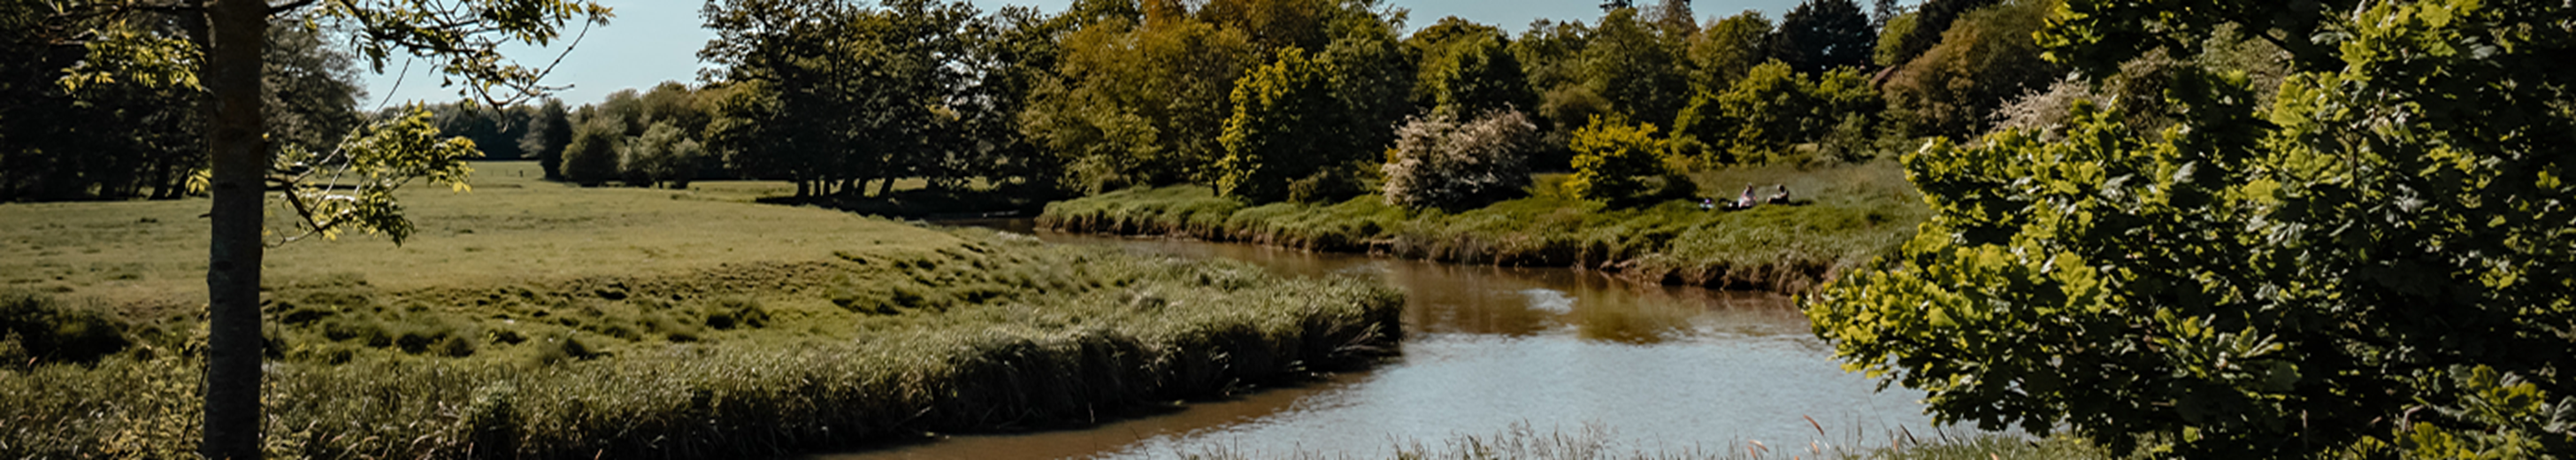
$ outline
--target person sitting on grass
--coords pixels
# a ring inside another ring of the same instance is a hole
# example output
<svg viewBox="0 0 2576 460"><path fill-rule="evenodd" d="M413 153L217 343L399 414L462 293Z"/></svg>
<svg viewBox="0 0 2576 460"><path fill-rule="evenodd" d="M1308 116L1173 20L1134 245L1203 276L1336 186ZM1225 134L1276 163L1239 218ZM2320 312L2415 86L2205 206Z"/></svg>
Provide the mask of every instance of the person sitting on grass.
<svg viewBox="0 0 2576 460"><path fill-rule="evenodd" d="M1784 183L1776 185L1777 191L1768 197L1767 201L1771 204L1790 204L1791 200L1790 194Z"/></svg>
<svg viewBox="0 0 2576 460"><path fill-rule="evenodd" d="M1755 187L1749 183L1745 189L1741 192L1733 205L1727 208L1730 210L1747 209L1754 207L1757 203L1754 193Z"/></svg>
<svg viewBox="0 0 2576 460"><path fill-rule="evenodd" d="M1699 206L1700 210L1706 211L1714 209L1715 205L1714 204L1713 199L1704 197Z"/></svg>

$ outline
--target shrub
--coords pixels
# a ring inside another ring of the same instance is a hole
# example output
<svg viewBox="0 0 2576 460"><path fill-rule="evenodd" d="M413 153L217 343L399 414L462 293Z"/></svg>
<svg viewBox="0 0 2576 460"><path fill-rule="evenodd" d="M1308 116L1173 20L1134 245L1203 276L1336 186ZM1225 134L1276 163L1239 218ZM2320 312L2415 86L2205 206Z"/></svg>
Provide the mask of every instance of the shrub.
<svg viewBox="0 0 2576 460"><path fill-rule="evenodd" d="M31 360L42 362L90 362L125 349L131 342L120 323L95 309L75 307L48 295L26 292L0 292L0 350L0 359L9 359L0 365L19 365Z"/></svg>
<svg viewBox="0 0 2576 460"><path fill-rule="evenodd" d="M1595 201L1622 202L1664 194L1647 192L1660 189L1667 193L1686 180L1677 176L1666 160L1666 141L1653 137L1657 127L1651 124L1631 126L1622 121L1595 117L1590 124L1577 132L1570 146L1576 153L1573 163L1575 171L1563 186L1567 192L1578 199ZM1654 187L1647 179L1663 180L1662 187Z"/></svg>
<svg viewBox="0 0 2576 460"><path fill-rule="evenodd" d="M682 130L667 122L656 122L645 134L628 143L622 152L621 169L629 185L648 186L668 183L674 188L685 188L689 180L694 177L705 153L704 148L694 140L687 139Z"/></svg>
<svg viewBox="0 0 2576 460"><path fill-rule="evenodd" d="M1458 124L1447 112L1411 120L1398 129L1398 141L1382 168L1386 178L1381 190L1388 204L1416 208L1456 208L1476 206L1508 197L1528 184L1528 154L1536 140L1536 127L1518 110L1490 111L1474 120Z"/></svg>
<svg viewBox="0 0 2576 460"><path fill-rule="evenodd" d="M586 186L596 186L619 177L620 148L623 138L623 123L606 116L594 116L580 124L576 129L572 140L563 153L562 172L566 180Z"/></svg>

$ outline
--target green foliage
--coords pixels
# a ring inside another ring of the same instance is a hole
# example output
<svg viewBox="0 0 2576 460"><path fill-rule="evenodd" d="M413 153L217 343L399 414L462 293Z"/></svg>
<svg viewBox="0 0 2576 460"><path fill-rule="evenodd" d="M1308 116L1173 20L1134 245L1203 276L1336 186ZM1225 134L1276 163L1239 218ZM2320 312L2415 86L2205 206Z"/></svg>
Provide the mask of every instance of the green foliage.
<svg viewBox="0 0 2576 460"><path fill-rule="evenodd" d="M1911 61L1889 78L1885 88L1891 120L1908 127L1904 130L1913 135L1961 137L1983 132L1995 121L1995 112L2009 101L2043 87L2063 73L2063 68L2041 59L2032 34L2044 28L2061 1L2051 0L2006 0L1964 14L1943 33L1941 42Z"/></svg>
<svg viewBox="0 0 2576 460"><path fill-rule="evenodd" d="M990 38L1005 31L976 20L982 14L968 3L933 0L888 1L879 5L773 0L729 0L708 6L707 26L719 34L699 54L724 69L717 78L727 89L708 121L707 148L722 154L728 165L751 177L796 181L798 198L858 193L872 179L889 189L898 177L926 177L949 184L959 159L978 158L986 144L964 134L970 129L995 123L1008 113L955 106L977 98L986 83L1007 84L1011 79L977 79L975 74L998 64L977 60L991 56L977 48L1008 43ZM685 128L699 104L664 103L675 125ZM630 134L640 134L649 123L631 120ZM647 116L647 103L638 97L635 112ZM990 145L1014 144L1005 136Z"/></svg>
<svg viewBox="0 0 2576 460"><path fill-rule="evenodd" d="M1497 29L1450 17L1430 29L1415 33L1408 41L1422 57L1415 94L1416 103L1435 112L1461 117L1501 110L1535 110L1539 104L1520 63L1510 51L1508 38Z"/></svg>
<svg viewBox="0 0 2576 460"><path fill-rule="evenodd" d="M2568 77L2565 11L2544 5L2437 1L2320 12L2310 18L2340 31L2340 67L2288 77L2273 105L2258 112L2245 75L2182 70L2162 90L2181 118L2159 135L2137 133L2118 112L2081 109L2058 142L2016 129L1964 147L1937 141L1906 162L1937 214L1885 271L1849 276L1807 304L1818 334L1833 340L1848 365L1926 392L1939 418L2046 430L2062 426L2120 453L2139 447L2178 457L2310 457L2395 447L2428 457L2554 457L2576 448L2564 326L2576 313L2576 247L2567 246L2576 225L2576 186L2565 181L2576 124L2564 104ZM2214 8L2119 32L2084 29L2108 24L2078 17L2054 32L2126 37L2163 33L2145 29L2228 19ZM2105 56L2066 56L2080 63Z"/></svg>
<svg viewBox="0 0 2576 460"><path fill-rule="evenodd" d="M126 332L124 323L100 308L76 306L50 295L14 290L0 291L0 337L0 363L0 369L18 369L34 363L92 363L103 357L123 351L135 341Z"/></svg>
<svg viewBox="0 0 2576 460"><path fill-rule="evenodd" d="M1576 153L1573 162L1574 174L1562 185L1571 197L1582 200L1624 203L1645 197L1654 191L1648 179L1660 180L1668 184L1677 181L1686 182L1671 164L1666 140L1653 136L1658 128L1650 123L1632 125L1618 119L1594 118L1590 124L1577 132L1571 146ZM1687 196L1691 191L1683 191L1681 195Z"/></svg>
<svg viewBox="0 0 2576 460"><path fill-rule="evenodd" d="M1921 12L1908 12L1886 19L1872 54L1872 63L1882 68L1895 67L1903 63L1897 61L1906 37L1910 35L1922 17Z"/></svg>
<svg viewBox="0 0 2576 460"><path fill-rule="evenodd" d="M394 196L400 188L417 179L460 192L468 190L466 179L472 170L464 160L482 155L471 140L440 136L430 122L431 114L417 106L411 106L409 115L377 122L349 136L333 151L318 154L291 147L276 157L274 169L285 172L270 180L285 190L280 195L296 217L294 225L305 233L282 238L282 243L316 235L329 239L350 230L373 234L382 233L398 245L416 231Z"/></svg>
<svg viewBox="0 0 2576 460"><path fill-rule="evenodd" d="M647 186L669 184L676 189L685 189L688 182L696 176L705 152L698 142L687 138L681 129L668 122L656 122L644 134L625 143L619 164L623 176L632 184Z"/></svg>
<svg viewBox="0 0 2576 460"><path fill-rule="evenodd" d="M1351 154L1348 144L1336 141L1346 136L1345 107L1335 98L1323 64L1308 59L1303 51L1294 47L1281 50L1275 63L1256 68L1236 83L1232 99L1233 115L1226 119L1226 129L1221 139L1227 153L1215 163L1218 194L1259 204L1286 199L1290 182L1316 174Z"/></svg>
<svg viewBox="0 0 2576 460"><path fill-rule="evenodd" d="M1876 124L1881 102L1865 77L1852 67L1814 76L1793 73L1787 64L1774 60L1756 68L1723 93L1700 93L1678 118L1675 131L1684 155L1703 165L1758 164L1795 161L1802 158L1793 151L1794 145L1818 141L1841 131L1848 137L1852 131L1866 131Z"/></svg>
<svg viewBox="0 0 2576 460"><path fill-rule="evenodd" d="M537 161L545 178L552 180L561 180L562 154L572 139L574 126L562 101L548 97L530 121L530 125L518 143L524 155Z"/></svg>
<svg viewBox="0 0 2576 460"><path fill-rule="evenodd" d="M1110 19L1071 32L1058 43L1064 53L1056 72L1062 78L1038 87L1030 110L1021 115L1022 132L1068 165L1072 188L1095 193L1140 184L1164 184L1214 178L1207 170L1226 151L1219 140L1233 111L1229 96L1235 81L1260 62L1246 33L1204 22L1181 20L1142 24L1126 19Z"/></svg>
<svg viewBox="0 0 2576 460"><path fill-rule="evenodd" d="M1867 16L1854 0L1805 0L1784 15L1774 36L1768 41L1771 49L1768 57L1787 63L1796 72L1818 74L1847 67L1866 68L1870 66L1877 34Z"/></svg>
<svg viewBox="0 0 2576 460"><path fill-rule="evenodd" d="M1698 34L1691 37L1687 56L1691 70L1691 87L1694 92L1718 93L1724 91L1757 66L1765 62L1770 48L1768 41L1774 27L1771 21L1759 11L1748 10L1714 22Z"/></svg>
<svg viewBox="0 0 2576 460"><path fill-rule="evenodd" d="M621 177L620 163L622 146L626 141L622 133L624 122L612 117L594 116L575 127L572 139L564 150L561 171L565 180L585 186L598 186Z"/></svg>
<svg viewBox="0 0 2576 460"><path fill-rule="evenodd" d="M23 2L0 6L0 21L7 21L5 54L18 57L0 65L0 121L0 171L0 201L153 198L175 198L188 194L187 181L206 166L205 92L197 86L193 63L202 58L174 24L157 21L115 21L105 17L60 16L40 3ZM330 148L367 119L353 108L359 87L351 54L298 17L270 20L260 76L270 152L282 151L290 146L311 150Z"/></svg>
<svg viewBox="0 0 2576 460"><path fill-rule="evenodd" d="M1529 182L1528 155L1537 142L1536 127L1519 111L1492 111L1462 123L1445 112L1435 111L1431 117L1410 120L1397 130L1398 140L1381 169L1385 179L1380 191L1388 204L1412 208L1458 209L1479 206L1518 194Z"/></svg>
<svg viewBox="0 0 2576 460"><path fill-rule="evenodd" d="M1950 29L1957 20L1972 11L1997 3L1997 0L1926 0L1913 8L1911 24L1905 34L1893 38L1893 48L1886 51L1889 65L1904 66L1943 41L1943 34ZM1890 46L1884 37L1879 43L1884 47ZM1891 32L1881 31L1885 35Z"/></svg>
<svg viewBox="0 0 2576 460"><path fill-rule="evenodd" d="M1690 86L1683 67L1686 63L1678 46L1681 37L1665 37L1653 25L1637 18L1637 10L1616 10L1604 17L1584 49L1585 87L1608 103L1609 112L1602 115L1654 122L1664 122L1672 119L1690 98Z"/></svg>

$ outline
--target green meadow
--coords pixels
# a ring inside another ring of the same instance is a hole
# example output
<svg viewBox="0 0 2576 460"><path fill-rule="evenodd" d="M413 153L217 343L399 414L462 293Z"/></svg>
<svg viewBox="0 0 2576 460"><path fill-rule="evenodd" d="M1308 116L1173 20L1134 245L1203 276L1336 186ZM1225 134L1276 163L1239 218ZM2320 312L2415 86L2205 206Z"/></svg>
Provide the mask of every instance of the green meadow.
<svg viewBox="0 0 2576 460"><path fill-rule="evenodd" d="M1373 362L1400 338L1400 293L1372 281L1286 279L1246 265L1136 256L1105 248L1061 247L983 230L941 229L814 208L744 204L764 192L756 183L678 190L575 187L535 180L529 163L484 163L469 193L414 190L402 198L421 231L401 245L366 237L288 242L270 251L262 298L267 324L266 446L272 457L687 458L766 456L942 431L1012 430L1078 424L1191 398L1212 397ZM183 201L0 204L0 304L10 334L0 340L1 458L168 458L189 455L198 436L205 226L200 199Z"/></svg>
<svg viewBox="0 0 2576 460"><path fill-rule="evenodd" d="M1316 251L1364 252L1458 263L1524 266L1569 266L1606 271L1642 281L1726 288L1801 291L1862 265L1902 243L1929 213L1896 164L1881 162L1810 169L1785 166L1727 168L1693 174L1703 196L1729 201L1745 186L1754 185L1762 195L1783 184L1791 190L1794 204L1761 206L1739 211L1704 211L1694 199L1620 207L1568 197L1557 188L1563 175L1539 174L1525 197L1460 211L1413 210L1387 205L1378 195L1366 195L1336 203L1247 205L1217 196L1209 187L1190 185L1131 189L1049 204L1039 225L1057 231L1171 236L1272 245Z"/></svg>

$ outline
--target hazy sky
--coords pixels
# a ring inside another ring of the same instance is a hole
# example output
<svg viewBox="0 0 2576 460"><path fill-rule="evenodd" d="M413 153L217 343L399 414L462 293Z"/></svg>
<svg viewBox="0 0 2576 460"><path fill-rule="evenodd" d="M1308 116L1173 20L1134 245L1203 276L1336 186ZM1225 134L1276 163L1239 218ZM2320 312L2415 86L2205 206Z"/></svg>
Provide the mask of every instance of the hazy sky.
<svg viewBox="0 0 2576 460"><path fill-rule="evenodd" d="M577 49L563 59L544 83L551 86L571 86L555 95L573 106L602 100L606 94L624 88L647 88L664 80L695 81L700 66L695 54L714 34L702 28L697 12L705 3L686 0L598 0L614 9L616 16L607 27L593 27ZM1452 15L1518 32L1535 19L1596 21L1600 15L1599 0L1391 0L1394 6L1410 10L1408 27L1418 28ZM413 63L413 73L395 85L404 61L397 59L388 62L384 74L366 74L370 97L361 104L370 110L389 100L396 103L411 100L448 101L458 99L455 88L441 88L438 76L427 74L428 63ZM1750 9L1763 11L1775 20L1799 0L1696 0L1692 7L1702 20ZM510 57L524 64L541 66L561 53L561 46L550 49L523 47L505 50ZM1032 5L1048 12L1061 11L1070 0L983 0L974 3L988 11L1007 5ZM567 30L565 42L580 29ZM1656 0L1638 0L1638 4L1653 4Z"/></svg>

